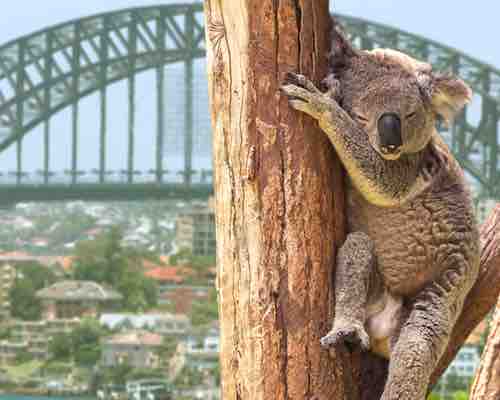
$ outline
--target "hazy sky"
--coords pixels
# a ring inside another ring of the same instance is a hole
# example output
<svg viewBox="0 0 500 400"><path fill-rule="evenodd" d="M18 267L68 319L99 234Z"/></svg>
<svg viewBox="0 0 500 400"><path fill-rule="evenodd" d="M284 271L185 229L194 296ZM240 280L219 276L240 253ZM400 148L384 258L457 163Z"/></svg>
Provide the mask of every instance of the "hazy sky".
<svg viewBox="0 0 500 400"><path fill-rule="evenodd" d="M379 22L430 38L458 49L490 64L500 66L500 47L498 43L500 36L500 25L497 20L500 13L500 2L491 0L460 1L454 0L422 0L418 1L374 0L334 0L332 6L336 12ZM23 35L58 23L93 14L130 7L172 3L172 1L126 0L45 0L16 0L3 3L0 21L0 44ZM108 149L109 158L116 161L112 169L124 168L126 149L125 137L127 116L125 82L111 87L109 100L110 142ZM82 102L80 129L82 133L80 156L82 167L88 169L97 166L98 115L97 110L98 96L91 96ZM137 130L143 132L154 132L155 127L154 76L151 72L138 80L137 99ZM69 165L69 151L61 151L62 147L69 150L70 126L69 112L65 111L53 118L53 131L57 131L58 137L52 140L52 154L60 163L54 169L60 170ZM29 135L24 149L39 149L33 152L29 151L24 164L34 171L41 166L41 127L36 134ZM152 139L143 138L142 148L137 151L138 165L150 162L152 153L143 151L153 145ZM0 168L13 162L14 148L0 155ZM177 118L177 111L170 115Z"/></svg>
<svg viewBox="0 0 500 400"><path fill-rule="evenodd" d="M332 7L339 12L392 25L411 32L420 34L463 50L472 55L496 65L500 67L500 47L496 38L500 37L500 26L498 19L500 12L500 2L492 0L461 1L455 0L425 0L413 1L391 0L331 0ZM6 1L2 7L0 30L0 43L19 36L54 24L87 15L128 7L185 2L181 0L171 1L127 0L48 0L44 1L32 0Z"/></svg>

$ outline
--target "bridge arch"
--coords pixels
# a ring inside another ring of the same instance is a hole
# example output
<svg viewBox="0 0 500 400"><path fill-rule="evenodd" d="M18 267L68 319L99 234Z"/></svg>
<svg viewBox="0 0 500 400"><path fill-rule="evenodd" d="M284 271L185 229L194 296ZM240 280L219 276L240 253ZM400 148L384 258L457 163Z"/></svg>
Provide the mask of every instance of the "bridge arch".
<svg viewBox="0 0 500 400"><path fill-rule="evenodd" d="M129 80L129 118L133 120L135 75L147 69L157 69L158 112L164 109L162 90L166 64L184 61L186 70L186 89L190 90L189 79L193 79L192 60L205 57L203 15L202 4L183 4L134 8L96 15L57 25L14 40L0 47L0 152L13 145L21 146L23 137L39 124L45 124L44 146L48 146L49 124L51 116L71 105L73 112L73 144L70 176L72 184L77 184L79 174L76 154L78 106L79 99L99 91L102 105L106 100L106 86L121 80ZM438 70L449 69L463 77L477 94L475 101L480 112L479 122L472 122L470 110L464 111L449 130L443 133L453 151L466 170L480 183L487 196L499 196L498 126L500 93L500 71L458 51L430 40L398 29L357 18L339 15L339 19L359 48L388 47L396 48L429 62ZM164 126L159 121L157 136L155 184L164 184L163 145ZM185 190L192 185L193 172L190 162L193 154L192 131L186 133L184 180ZM44 185L50 185L50 161L45 157L42 174ZM104 184L106 180L105 156L100 156L99 183ZM134 160L129 160L127 171L128 183L134 184ZM17 184L22 186L23 174L18 151ZM192 97L187 103L187 122L192 112ZM105 142L106 126L101 125L101 143ZM128 141L133 144L134 129L130 128ZM202 183L207 191L211 191L211 183ZM202 171L207 177L211 171Z"/></svg>

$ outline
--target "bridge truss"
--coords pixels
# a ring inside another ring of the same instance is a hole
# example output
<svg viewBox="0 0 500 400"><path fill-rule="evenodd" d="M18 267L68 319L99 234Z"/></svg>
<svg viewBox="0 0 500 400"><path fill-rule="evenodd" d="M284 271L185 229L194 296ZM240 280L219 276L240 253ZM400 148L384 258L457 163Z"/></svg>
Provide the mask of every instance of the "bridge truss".
<svg viewBox="0 0 500 400"><path fill-rule="evenodd" d="M211 170L193 170L193 160L197 155L193 145L193 98L198 95L193 89L193 60L205 57L203 15L202 4L184 4L127 9L71 21L19 38L0 47L0 152L12 146L16 147L16 164L13 170L1 172L12 180L5 184L0 174L0 192L4 201L50 200L79 198L94 199L207 196L212 191ZM483 196L499 197L498 127L500 90L500 71L458 51L421 37L386 26L346 16L337 16L360 48L387 47L399 49L420 59L429 61L437 70L449 69L466 80L477 94L474 100L479 116L474 123L473 113L466 109L444 135L462 165L480 184ZM165 66L173 63L184 63L185 110L179 117L184 119L183 169L175 173L181 176L181 181L173 179L165 149ZM151 155L155 167L148 171L138 171L134 164L136 149L135 117L136 111L136 74L149 69L156 70L156 108L158 113L155 145ZM127 165L120 173L123 179L119 182L110 181L107 165L107 86L121 80L128 81L128 131L123 140L127 142ZM79 169L78 148L82 135L79 131L80 99L97 92L100 100L99 164L91 172ZM59 173L51 170L50 147L51 117L67 107L71 109L72 126L70 151L71 156L70 167L64 172L67 181L63 183L56 179ZM38 179L35 184L22 167L23 138L39 124L43 125L43 167L37 171ZM89 173L96 174L96 183L89 183L82 177ZM146 172L153 177L148 183L138 177Z"/></svg>

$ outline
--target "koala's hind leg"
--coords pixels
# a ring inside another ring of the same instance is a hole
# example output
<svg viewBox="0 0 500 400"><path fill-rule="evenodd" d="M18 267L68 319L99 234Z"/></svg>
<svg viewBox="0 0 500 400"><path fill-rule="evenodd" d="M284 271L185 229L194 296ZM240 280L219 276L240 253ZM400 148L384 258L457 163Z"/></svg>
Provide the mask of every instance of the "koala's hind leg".
<svg viewBox="0 0 500 400"><path fill-rule="evenodd" d="M367 235L361 232L356 232L348 235L337 256L337 266L335 274L335 317L332 330L326 336L321 339L321 344L325 347L343 343L350 345L359 345L365 350L369 349L370 341L365 329L367 301L372 278L376 271L376 261L373 242Z"/></svg>
<svg viewBox="0 0 500 400"><path fill-rule="evenodd" d="M425 400L427 394L430 377L434 370L447 345L453 327L461 311L465 296L469 289L467 275L462 269L462 273L452 272L442 280L432 283L416 296L412 301L408 302L406 308L407 312L398 337L395 337L391 350L388 379L381 400Z"/></svg>

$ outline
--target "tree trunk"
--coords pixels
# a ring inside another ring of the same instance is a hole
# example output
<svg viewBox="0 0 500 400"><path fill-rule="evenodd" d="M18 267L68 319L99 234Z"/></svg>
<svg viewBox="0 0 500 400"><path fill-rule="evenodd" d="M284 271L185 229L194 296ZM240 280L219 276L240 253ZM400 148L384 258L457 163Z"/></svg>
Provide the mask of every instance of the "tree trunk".
<svg viewBox="0 0 500 400"><path fill-rule="evenodd" d="M471 389L470 400L495 400L500 399L500 298L497 304L494 318L490 326L490 332L488 338L487 343L482 355L480 367L477 372L474 382Z"/></svg>
<svg viewBox="0 0 500 400"><path fill-rule="evenodd" d="M213 138L216 204L218 286L221 335L221 371L223 400L258 400L327 400L344 399L343 370L336 358L320 348L319 339L331 328L333 309L332 279L336 244L343 240L343 201L341 168L326 137L310 118L291 109L278 89L288 71L300 72L318 82L326 75L330 25L328 0L205 0L208 66Z"/></svg>

